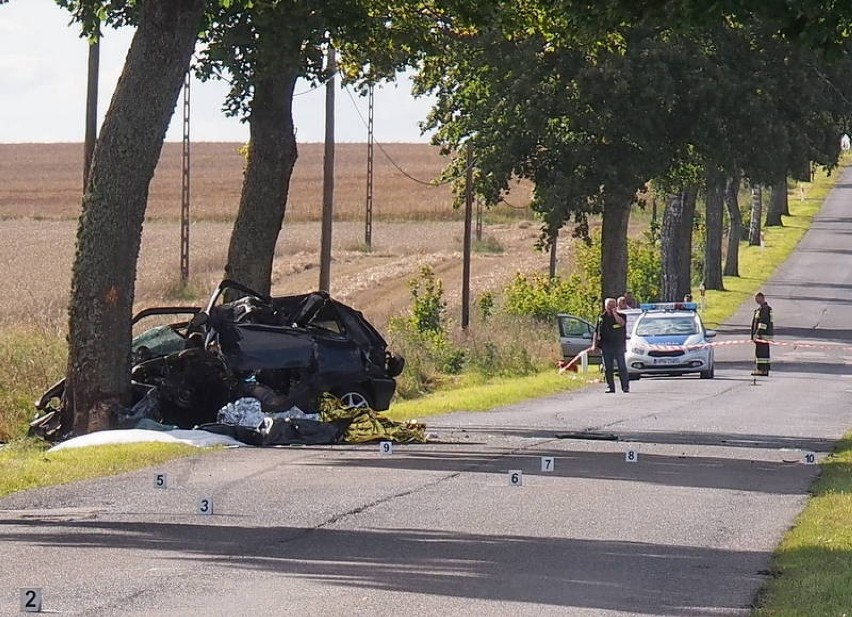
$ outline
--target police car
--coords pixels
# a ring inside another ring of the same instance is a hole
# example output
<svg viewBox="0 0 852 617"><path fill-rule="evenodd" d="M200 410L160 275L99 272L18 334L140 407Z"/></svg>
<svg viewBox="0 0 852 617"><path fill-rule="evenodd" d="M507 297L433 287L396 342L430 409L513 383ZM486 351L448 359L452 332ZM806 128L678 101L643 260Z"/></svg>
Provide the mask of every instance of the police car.
<svg viewBox="0 0 852 617"><path fill-rule="evenodd" d="M689 302L640 304L641 313L630 331L626 354L626 362L630 379L651 375L678 375L698 373L702 379L712 379L714 375L714 349L706 343L717 335L715 331L705 329L697 312L697 304Z"/></svg>

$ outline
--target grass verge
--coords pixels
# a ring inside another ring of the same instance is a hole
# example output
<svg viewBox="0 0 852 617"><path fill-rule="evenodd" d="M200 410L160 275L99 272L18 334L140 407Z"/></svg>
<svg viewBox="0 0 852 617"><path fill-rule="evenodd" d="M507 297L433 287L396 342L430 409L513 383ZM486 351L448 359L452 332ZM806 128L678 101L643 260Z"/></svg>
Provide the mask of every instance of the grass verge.
<svg viewBox="0 0 852 617"><path fill-rule="evenodd" d="M47 452L43 443L30 440L19 440L0 449L0 497L19 491L40 487L61 484L83 479L113 475L151 466L173 459L212 450L185 445L157 443L128 444L70 449L51 453Z"/></svg>
<svg viewBox="0 0 852 617"><path fill-rule="evenodd" d="M0 328L0 442L9 441L20 437L26 430L28 422L34 418L33 402L50 386L56 375L60 375L66 359L66 346L62 338L58 333L36 328Z"/></svg>
<svg viewBox="0 0 852 617"><path fill-rule="evenodd" d="M812 489L813 496L777 549L773 558L773 572L776 576L763 590L754 617L796 617L804 615L841 617L852 614L852 515L852 433L848 433L835 450L821 465L821 476Z"/></svg>
<svg viewBox="0 0 852 617"><path fill-rule="evenodd" d="M497 406L508 405L533 398L579 389L587 385L590 379L572 373L559 374L554 370L529 376L517 378L493 379L483 383L468 385L445 391L441 391L419 398L395 403L386 415L395 420L420 419L430 416L459 411L486 411Z"/></svg>

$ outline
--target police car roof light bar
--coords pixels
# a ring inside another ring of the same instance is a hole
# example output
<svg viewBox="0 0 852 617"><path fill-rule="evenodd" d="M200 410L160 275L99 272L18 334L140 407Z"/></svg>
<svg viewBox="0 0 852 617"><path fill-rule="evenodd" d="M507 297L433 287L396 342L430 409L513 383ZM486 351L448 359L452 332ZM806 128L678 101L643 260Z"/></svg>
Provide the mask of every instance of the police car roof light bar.
<svg viewBox="0 0 852 617"><path fill-rule="evenodd" d="M697 311L698 309L698 304L694 302L665 302L661 303L646 303L640 304L640 310L645 311L659 310L672 311L678 310Z"/></svg>

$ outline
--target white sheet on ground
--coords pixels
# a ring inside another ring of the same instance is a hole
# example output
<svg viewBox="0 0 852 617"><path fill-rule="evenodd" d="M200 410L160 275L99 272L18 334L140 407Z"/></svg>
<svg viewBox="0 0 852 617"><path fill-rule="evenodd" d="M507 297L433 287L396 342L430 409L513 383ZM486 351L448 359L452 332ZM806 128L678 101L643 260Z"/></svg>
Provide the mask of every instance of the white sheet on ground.
<svg viewBox="0 0 852 617"><path fill-rule="evenodd" d="M51 452L71 448L101 445L153 442L180 443L200 447L204 447L220 445L227 446L244 446L245 444L228 436L216 434L201 430L188 430L180 429L169 431L164 431L137 429L123 429L99 431L73 438L58 444L47 450Z"/></svg>

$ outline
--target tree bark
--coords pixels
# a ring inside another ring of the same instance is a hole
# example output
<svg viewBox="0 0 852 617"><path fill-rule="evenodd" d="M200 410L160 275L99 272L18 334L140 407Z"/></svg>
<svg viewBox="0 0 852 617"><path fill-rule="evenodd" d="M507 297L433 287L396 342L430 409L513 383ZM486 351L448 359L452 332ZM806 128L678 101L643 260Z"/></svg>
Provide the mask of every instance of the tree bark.
<svg viewBox="0 0 852 617"><path fill-rule="evenodd" d="M271 288L273 263L275 248L284 219L291 175L298 155L292 113L293 96L297 73L294 65L288 65L275 74L257 78L251 107L249 152L239 209L230 240L226 276L267 295Z"/></svg>
<svg viewBox="0 0 852 617"><path fill-rule="evenodd" d="M726 256L723 275L739 277L738 266L738 258L739 244L743 236L743 231L742 218L738 202L739 186L740 182L738 177L730 177L726 187L724 200L727 209L730 221Z"/></svg>
<svg viewBox="0 0 852 617"><path fill-rule="evenodd" d="M759 246L761 243L761 227L762 205L762 188L758 185L753 185L751 192L751 203L750 222L748 240L749 246Z"/></svg>
<svg viewBox="0 0 852 617"><path fill-rule="evenodd" d="M628 264L627 237L632 199L620 196L606 201L602 216L601 255L601 292L603 298L611 297L616 298L624 293L627 287L627 270Z"/></svg>
<svg viewBox="0 0 852 617"><path fill-rule="evenodd" d="M724 196L726 184L724 175L715 170L707 174L705 213L705 242L703 282L706 289L723 290L722 261L723 227Z"/></svg>
<svg viewBox="0 0 852 617"><path fill-rule="evenodd" d="M766 219L764 224L766 227L773 226L784 226L781 217L787 209L787 184L786 177L781 177L773 184L767 209Z"/></svg>
<svg viewBox="0 0 852 617"><path fill-rule="evenodd" d="M691 294L693 231L698 191L696 187L692 186L686 189L684 193L683 213L679 235L680 249L680 257L679 264L680 272L678 277L679 285L675 298L678 302L687 294Z"/></svg>
<svg viewBox="0 0 852 617"><path fill-rule="evenodd" d="M683 192L668 195L666 206L663 214L660 234L661 248L661 282L660 289L662 301L671 301L676 298L679 286L678 278L679 274L678 262L679 256L679 245L677 241L677 233L680 228L680 222L683 216Z"/></svg>
<svg viewBox="0 0 852 617"><path fill-rule="evenodd" d="M787 185L787 180L785 177L784 185L784 189L783 198L780 210L781 210L781 215L786 216L791 216L789 208L789 193Z"/></svg>
<svg viewBox="0 0 852 617"><path fill-rule="evenodd" d="M81 433L108 428L111 424L117 407L128 403L130 390L129 369L132 312L137 262L148 192L164 139L192 54L206 4L205 0L147 0L142 6L137 29L96 145L78 227L76 258L73 266L69 312L69 352L63 410L63 427Z"/></svg>
<svg viewBox="0 0 852 617"><path fill-rule="evenodd" d="M687 190L682 192L669 195L661 226L661 259L662 263L661 296L662 301L680 301L687 293L691 293L691 263L692 229L695 209L696 195L694 190Z"/></svg>

